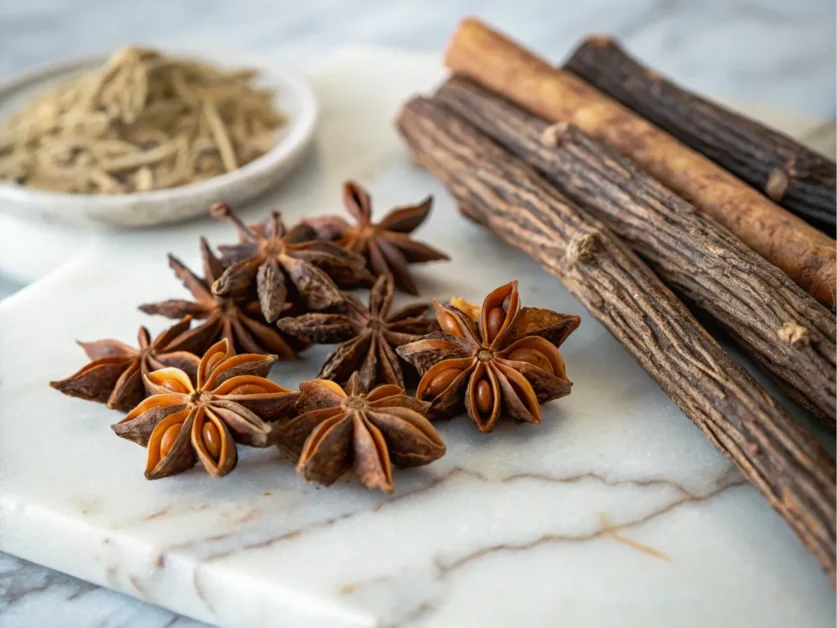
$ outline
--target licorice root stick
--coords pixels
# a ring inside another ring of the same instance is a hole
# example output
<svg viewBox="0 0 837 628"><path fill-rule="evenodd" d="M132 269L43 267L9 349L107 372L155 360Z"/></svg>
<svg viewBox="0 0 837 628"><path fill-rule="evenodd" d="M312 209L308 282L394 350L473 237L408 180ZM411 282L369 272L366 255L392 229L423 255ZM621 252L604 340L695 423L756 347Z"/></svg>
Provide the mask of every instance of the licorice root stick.
<svg viewBox="0 0 837 628"><path fill-rule="evenodd" d="M526 163L502 149L455 114L420 97L406 104L396 121L417 162L431 170L453 194L464 214L540 262L547 271L559 278L601 323L616 337L717 448L730 457L745 477L765 496L835 582L835 464L819 443L799 426L776 401L739 366L697 322L685 307L636 255L602 224L562 196Z"/></svg>
<svg viewBox="0 0 837 628"><path fill-rule="evenodd" d="M572 72L766 194L769 198L833 236L836 221L835 162L779 132L683 89L640 64L623 50L616 41L607 37L595 36L586 39L564 65L564 69Z"/></svg>
<svg viewBox="0 0 837 628"><path fill-rule="evenodd" d="M669 188L726 227L748 246L782 270L820 302L831 308L835 305L835 272L837 268L837 253L833 239L774 203L756 190L706 158L572 74L556 68L475 19L462 21L450 43L444 61L455 72L468 77L549 121L573 123L587 133L636 163Z"/></svg>
<svg viewBox="0 0 837 628"><path fill-rule="evenodd" d="M551 125L465 78L453 77L438 90L433 100L448 107L488 136L535 167L564 194L606 224L633 247L671 288L697 305L729 331L741 346L783 385L791 397L818 416L827 427L835 429L837 385L835 381L835 316L774 266L756 254L726 230L631 163L570 125Z"/></svg>

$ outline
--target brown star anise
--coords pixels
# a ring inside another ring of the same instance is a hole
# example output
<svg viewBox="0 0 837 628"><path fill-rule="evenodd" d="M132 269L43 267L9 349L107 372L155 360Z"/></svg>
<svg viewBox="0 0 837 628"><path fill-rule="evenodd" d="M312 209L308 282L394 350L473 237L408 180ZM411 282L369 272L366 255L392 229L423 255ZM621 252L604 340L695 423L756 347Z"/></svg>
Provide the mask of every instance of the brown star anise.
<svg viewBox="0 0 837 628"><path fill-rule="evenodd" d="M343 295L334 282L349 286L372 281L364 259L330 242L318 241L299 241L310 234L310 227L303 225L287 232L278 213L274 212L261 226L250 228L227 204L217 203L210 209L213 216L229 220L237 227L240 240L239 244L218 246L224 258L231 263L212 285L213 294L222 297L245 297L255 287L263 315L268 322L272 323L297 302L312 310L342 310L345 306Z"/></svg>
<svg viewBox="0 0 837 628"><path fill-rule="evenodd" d="M464 407L481 432L490 432L500 417L506 415L516 420L537 423L541 421L539 404L568 395L571 388L559 347L569 334L581 323L578 317L536 308L521 308L517 285L514 281L491 292L483 303L478 324L458 308L434 303L439 323L443 331L432 333L419 341L400 347L397 353L417 367L422 375L416 394L417 398L431 400L431 415L442 418L459 413Z"/></svg>
<svg viewBox="0 0 837 628"><path fill-rule="evenodd" d="M252 353L275 353L281 361L296 358L295 348L275 328L260 321L261 315L258 302L213 295L210 286L223 272L223 267L219 259L212 253L206 240L201 238L201 248L205 279L198 277L175 257L169 254L169 265L193 296L195 301L173 299L157 303L141 305L139 309L144 312L174 318L178 318L187 314L204 322L184 334L190 341L194 340L206 346L222 337L228 339L235 350Z"/></svg>
<svg viewBox="0 0 837 628"><path fill-rule="evenodd" d="M408 264L450 259L447 255L425 244L412 240L410 234L427 218L434 200L430 196L418 205L393 209L377 224L371 222L371 197L359 184L349 181L344 184L343 201L346 209L358 223L351 226L343 217L331 216L311 219L306 222L325 239L336 239L338 244L348 250L366 257L369 267L376 276L390 274L394 276L396 286L412 294L418 294L418 290L409 272Z"/></svg>
<svg viewBox="0 0 837 628"><path fill-rule="evenodd" d="M67 395L106 404L108 408L127 411L144 399L146 395L143 377L152 371L166 367L176 367L187 373L194 380L200 359L194 353L200 353L206 348L201 338L183 334L189 329L191 318L187 316L152 340L148 328L140 327L138 334L138 349L114 339L78 343L92 361L67 379L50 382L50 386Z"/></svg>
<svg viewBox="0 0 837 628"><path fill-rule="evenodd" d="M433 426L424 416L429 405L405 395L404 390L394 385L379 386L367 394L361 391L358 375L354 374L345 389L330 380L313 380L300 384L301 394L296 404L297 416L276 426L280 433L279 446L298 459L297 471L305 478L328 486L350 469L359 477L362 484L368 488L390 492L394 489L391 464L402 468L426 465L444 455L446 446Z"/></svg>
<svg viewBox="0 0 837 628"><path fill-rule="evenodd" d="M343 343L328 358L318 374L319 378L345 383L356 370L362 390L370 390L373 385L385 383L405 387L401 363L393 348L418 340L421 336L439 328L436 321L427 318L426 314L431 306L428 302L409 305L389 314L393 293L393 279L388 275L383 275L376 280L370 294L369 309L353 295L346 294L348 308L345 314L310 313L299 316L283 318L276 323L282 331L308 342L319 344Z"/></svg>
<svg viewBox="0 0 837 628"><path fill-rule="evenodd" d="M235 354L230 343L225 338L211 347L200 360L195 386L182 369L166 368L148 374L144 379L152 395L137 406L120 422L111 426L115 433L148 448L145 476L151 480L173 475L189 469L199 460L210 475L220 478L233 470L237 462L236 443L256 447L265 447L275 444L275 431L272 423L286 416L299 395L264 378L277 358L273 355Z"/></svg>

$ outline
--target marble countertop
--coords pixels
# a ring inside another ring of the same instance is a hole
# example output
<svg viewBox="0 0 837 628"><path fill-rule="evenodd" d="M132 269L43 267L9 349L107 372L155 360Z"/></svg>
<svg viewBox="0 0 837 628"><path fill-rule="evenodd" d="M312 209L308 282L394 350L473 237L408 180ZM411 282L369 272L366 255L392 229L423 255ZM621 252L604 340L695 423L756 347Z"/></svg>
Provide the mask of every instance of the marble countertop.
<svg viewBox="0 0 837 628"><path fill-rule="evenodd" d="M835 6L831 0L804 0L791 5L779 0L709 0L700 4L677 0L600 0L584 3L531 0L509 3L502 0L439 2L395 2L387 0L287 2L271 2L267 0L119 3L91 0L82 4L64 0L33 0L24 3L0 3L0 75L15 72L27 66L92 51L109 50L130 42L198 48L212 45L266 55L298 67L307 66L339 46L352 43L389 45L417 51L439 52L460 16L476 13L556 61L566 55L583 35L592 31L611 33L624 40L630 50L662 71L704 94L760 102L830 119L835 117ZM5 627L93 626L155 628L202 625L140 601L0 553L0 623ZM19 287L0 277L0 296Z"/></svg>

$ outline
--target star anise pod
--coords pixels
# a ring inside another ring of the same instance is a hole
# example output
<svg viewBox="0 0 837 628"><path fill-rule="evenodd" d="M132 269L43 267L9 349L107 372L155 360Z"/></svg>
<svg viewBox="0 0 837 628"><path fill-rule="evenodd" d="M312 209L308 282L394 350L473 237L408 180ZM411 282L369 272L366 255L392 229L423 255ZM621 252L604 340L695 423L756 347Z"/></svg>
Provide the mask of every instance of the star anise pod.
<svg viewBox="0 0 837 628"><path fill-rule="evenodd" d="M278 424L279 446L298 459L297 470L305 479L329 486L346 472L352 469L366 488L393 492L392 465L402 468L426 465L444 455L447 447L425 415L429 404L405 395L404 390L394 385L379 386L367 394L361 389L358 376L354 374L345 388L329 380L313 380L300 384L301 394L296 404L297 416Z"/></svg>
<svg viewBox="0 0 837 628"><path fill-rule="evenodd" d="M342 217L330 216L306 220L323 238L336 240L339 245L366 258L370 269L377 276L390 274L394 276L396 286L411 294L418 294L418 290L409 272L408 264L450 259L447 255L425 244L413 240L410 235L427 217L431 209L433 198L429 197L417 205L393 209L378 223L371 223L371 197L359 184L349 181L344 184L343 200L346 210L358 222L352 226Z"/></svg>
<svg viewBox="0 0 837 628"><path fill-rule="evenodd" d="M189 329L191 317L187 316L152 340L148 328L140 327L138 334L138 349L114 339L78 343L92 361L67 379L50 382L50 386L67 395L95 402L106 403L108 408L127 411L144 399L146 395L143 377L152 371L166 367L176 367L184 371L193 379L196 375L199 359L195 353L200 353L206 348L201 338L184 334Z"/></svg>
<svg viewBox="0 0 837 628"><path fill-rule="evenodd" d="M278 330L259 320L261 316L258 302L213 295L210 286L225 271L221 262L212 252L204 238L200 240L204 271L204 280L198 277L173 255L169 255L169 265L193 296L195 301L173 299L157 303L140 305L139 309L146 313L178 318L187 314L204 322L184 334L188 339L197 341L206 346L221 338L228 339L235 350L243 352L276 354L281 361L296 358L295 348L282 335Z"/></svg>
<svg viewBox="0 0 837 628"><path fill-rule="evenodd" d="M173 475L191 468L199 460L210 475L220 478L233 470L237 462L236 443L254 447L265 447L275 444L274 422L286 417L300 393L287 390L265 378L277 356L272 355L235 354L230 343L225 338L211 347L200 360L195 386L185 372L176 368L165 368L145 375L146 384L152 395L138 405L120 422L111 426L116 434L148 448L145 476L151 480Z"/></svg>
<svg viewBox="0 0 837 628"><path fill-rule="evenodd" d="M363 390L370 390L373 385L386 383L405 388L404 377L400 360L394 349L399 346L416 341L422 336L438 328L436 321L425 317L431 306L428 302L412 304L389 313L393 295L393 279L387 275L381 275L371 290L368 309L355 295L346 294L348 306L345 314L310 313L295 317L286 317L277 322L279 329L302 340L317 344L343 343L329 356L318 374L319 378L345 383L356 370Z"/></svg>
<svg viewBox="0 0 837 628"><path fill-rule="evenodd" d="M271 324L297 301L312 311L341 310L345 307L343 294L334 282L347 286L355 286L372 280L364 259L330 242L320 241L301 241L310 235L310 227L303 225L287 232L279 214L275 212L260 226L253 228L245 224L227 204L217 203L211 209L212 216L229 220L237 227L240 240L239 244L218 246L223 256L231 263L212 285L213 293L220 297L245 297L255 288L264 318Z"/></svg>
<svg viewBox="0 0 837 628"><path fill-rule="evenodd" d="M503 414L518 421L537 423L541 421L540 404L569 394L571 387L559 347L580 322L578 317L536 308L521 308L517 285L514 281L491 292L484 301L478 323L459 309L451 305L434 304L442 332L435 332L416 342L400 347L397 353L417 367L422 375L416 394L418 399L432 400L431 415L440 418L458 414L464 408L481 432L490 432Z"/></svg>

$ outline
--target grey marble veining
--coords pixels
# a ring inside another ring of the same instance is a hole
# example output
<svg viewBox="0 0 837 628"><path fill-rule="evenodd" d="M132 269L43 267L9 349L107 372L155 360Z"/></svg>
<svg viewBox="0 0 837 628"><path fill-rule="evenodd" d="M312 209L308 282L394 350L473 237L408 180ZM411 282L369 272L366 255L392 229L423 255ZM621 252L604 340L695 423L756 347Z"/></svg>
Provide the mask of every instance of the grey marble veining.
<svg viewBox="0 0 837 628"><path fill-rule="evenodd" d="M189 47L213 46L267 55L301 68L343 44L377 44L430 52L440 52L459 17L476 13L555 61L564 58L583 35L592 31L614 33L636 55L678 81L705 94L759 102L832 119L835 114L835 5L833 0L804 0L792 3L781 0L639 0L545 1L465 0L426 2L404 2L381 0L344 1L332 0L281 2L266 0L227 1L213 0L118 2L99 0L0 0L0 77L26 67L92 51L107 51L130 42ZM5 628L75 626L161 628L169 626L193 628L201 624L128 597L0 553L0 624ZM19 287L0 278L0 298Z"/></svg>

